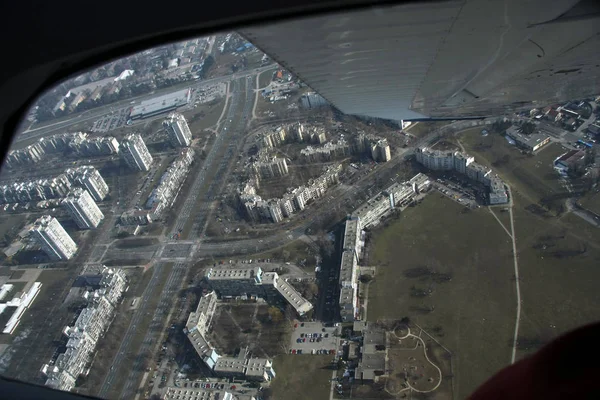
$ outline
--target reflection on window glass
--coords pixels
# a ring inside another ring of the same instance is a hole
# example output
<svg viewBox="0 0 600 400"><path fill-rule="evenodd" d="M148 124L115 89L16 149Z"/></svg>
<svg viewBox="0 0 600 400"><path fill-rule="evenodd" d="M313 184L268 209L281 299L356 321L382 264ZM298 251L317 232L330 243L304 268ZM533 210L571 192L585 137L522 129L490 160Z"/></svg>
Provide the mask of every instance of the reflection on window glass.
<svg viewBox="0 0 600 400"><path fill-rule="evenodd" d="M599 97L589 96L498 113L496 108L478 119L416 121L378 118L379 105L368 104L361 116L344 112L377 93L380 72L366 64L338 79L318 80L331 65L311 58L312 50L298 57L281 50L286 24L272 30L225 33L160 46L113 61L60 83L40 97L25 118L0 171L0 231L2 247L0 274L0 374L66 391L107 398L200 399L262 399L393 398L465 398L500 369L530 355L561 334L597 319L600 248L600 154L597 150ZM331 49L332 60L352 54L351 33L347 33L343 56ZM405 116L428 109L411 96ZM426 97L426 73L419 93ZM334 28L322 22L315 30Z"/></svg>

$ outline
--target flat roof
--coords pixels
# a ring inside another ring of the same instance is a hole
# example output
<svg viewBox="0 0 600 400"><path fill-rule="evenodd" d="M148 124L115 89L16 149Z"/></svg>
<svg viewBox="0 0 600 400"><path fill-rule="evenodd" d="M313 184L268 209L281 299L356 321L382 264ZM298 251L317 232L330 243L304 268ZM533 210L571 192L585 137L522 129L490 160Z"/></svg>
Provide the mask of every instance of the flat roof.
<svg viewBox="0 0 600 400"><path fill-rule="evenodd" d="M346 221L345 228L344 242L343 243L345 249L354 249L356 245L359 227L359 223L358 219L351 219Z"/></svg>
<svg viewBox="0 0 600 400"><path fill-rule="evenodd" d="M356 266L354 254L351 250L347 250L342 252L341 262L340 267L340 272L339 281L341 285L344 282L350 282L352 279L353 270Z"/></svg>
<svg viewBox="0 0 600 400"><path fill-rule="evenodd" d="M154 114L172 109L184 105L188 103L191 90L190 88L155 97L141 102L140 104L133 107L130 114L130 118Z"/></svg>
<svg viewBox="0 0 600 400"><path fill-rule="evenodd" d="M209 280L222 280L249 279L253 279L262 272L261 267L253 267L251 268L238 268L234 269L222 268L212 268L207 271L206 276Z"/></svg>
<svg viewBox="0 0 600 400"><path fill-rule="evenodd" d="M519 143L523 145L527 145L528 146L533 147L543 141L550 139L551 138L547 135L539 133L534 133L530 135L525 135L519 132L519 127L513 125L506 130L506 134Z"/></svg>
<svg viewBox="0 0 600 400"><path fill-rule="evenodd" d="M302 315L309 311L313 308L312 304L307 300L287 282L282 279L278 279L275 286L279 293L284 297L287 302L293 306L300 315Z"/></svg>

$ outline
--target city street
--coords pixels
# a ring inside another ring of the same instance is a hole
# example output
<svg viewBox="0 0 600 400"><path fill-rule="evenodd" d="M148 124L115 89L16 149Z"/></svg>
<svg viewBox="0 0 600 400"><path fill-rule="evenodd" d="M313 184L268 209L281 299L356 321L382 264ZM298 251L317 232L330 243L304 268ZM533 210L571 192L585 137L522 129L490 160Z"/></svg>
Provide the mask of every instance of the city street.
<svg viewBox="0 0 600 400"><path fill-rule="evenodd" d="M79 113L72 114L66 117L44 123L34 125L21 132L15 137L13 145L22 141L40 137L55 133L59 133L68 129L70 126L89 121L98 119L106 115L110 115L112 111L125 108L145 100L180 90L186 88L194 88L199 89L210 86L218 83L231 81L242 77L253 76L258 73L273 68L272 64L252 70L239 72L233 75L229 75L195 82L191 81L176 85L166 88L157 90L151 93L126 99Z"/></svg>

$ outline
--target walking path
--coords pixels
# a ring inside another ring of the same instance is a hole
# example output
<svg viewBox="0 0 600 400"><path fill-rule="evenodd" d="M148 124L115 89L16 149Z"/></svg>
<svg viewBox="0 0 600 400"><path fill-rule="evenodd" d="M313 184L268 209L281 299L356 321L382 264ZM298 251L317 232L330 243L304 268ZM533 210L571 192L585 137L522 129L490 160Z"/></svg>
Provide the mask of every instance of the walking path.
<svg viewBox="0 0 600 400"><path fill-rule="evenodd" d="M440 368L434 363L430 360L427 354L427 348L425 343L423 339L419 336L415 335L410 332L410 329L407 325L407 334L401 337L397 335L395 331L391 332L394 336L400 340L406 339L411 337L416 339L422 346L425 358L437 371L439 376L437 384L432 389L428 390L420 390L415 388L411 386L409 378L405 382L407 387L402 389L395 393L391 393L386 386L385 391L394 396L408 390L414 391L420 393L427 393L435 391L442 383L442 372Z"/></svg>
<svg viewBox="0 0 600 400"><path fill-rule="evenodd" d="M515 280L515 284L517 295L517 308L515 326L514 332L512 353L511 358L511 363L515 363L519 329L520 324L521 306L520 281L518 263L518 256L516 244L516 240L514 224L513 206L514 204L513 198L511 190L509 186L507 186L509 194L511 201L509 207L509 211L511 226L511 235L513 251L514 268Z"/></svg>

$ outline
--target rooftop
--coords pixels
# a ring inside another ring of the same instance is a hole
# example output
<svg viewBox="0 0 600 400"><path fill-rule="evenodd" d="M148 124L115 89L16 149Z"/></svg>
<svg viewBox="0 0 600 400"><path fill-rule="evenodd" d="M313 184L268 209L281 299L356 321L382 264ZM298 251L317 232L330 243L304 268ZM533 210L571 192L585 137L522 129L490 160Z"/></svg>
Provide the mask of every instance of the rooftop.
<svg viewBox="0 0 600 400"><path fill-rule="evenodd" d="M256 276L262 274L262 271L260 267L254 267L250 268L241 268L235 269L217 268L213 268L209 269L206 273L206 277L210 280L223 280L246 279L255 279Z"/></svg>
<svg viewBox="0 0 600 400"><path fill-rule="evenodd" d="M341 264L340 271L339 282L343 285L344 282L351 282L353 274L353 270L356 264L355 261L355 256L351 250L347 250L342 252Z"/></svg>
<svg viewBox="0 0 600 400"><path fill-rule="evenodd" d="M140 104L133 107L130 114L131 118L138 116L151 114L159 112L162 110L181 106L189 103L190 89L185 89L178 91L152 98L141 102Z"/></svg>

